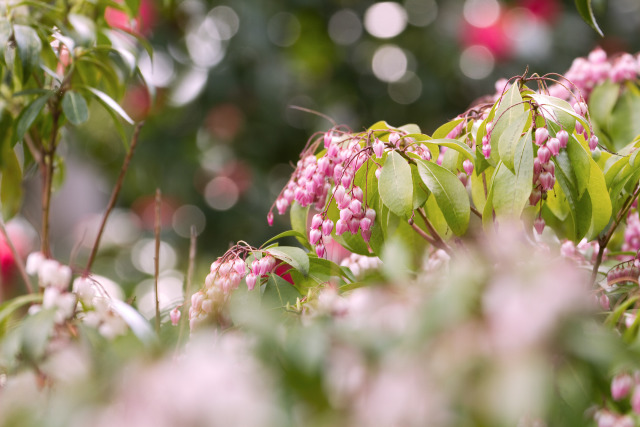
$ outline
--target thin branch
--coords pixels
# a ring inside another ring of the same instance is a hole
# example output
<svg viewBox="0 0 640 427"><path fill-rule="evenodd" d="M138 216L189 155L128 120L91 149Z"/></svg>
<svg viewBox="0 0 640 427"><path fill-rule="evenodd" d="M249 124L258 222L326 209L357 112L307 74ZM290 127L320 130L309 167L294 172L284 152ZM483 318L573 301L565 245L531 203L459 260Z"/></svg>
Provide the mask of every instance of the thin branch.
<svg viewBox="0 0 640 427"><path fill-rule="evenodd" d="M41 147L43 160L45 167L43 179L42 200L42 234L41 251L46 257L50 257L51 253L50 249L49 230L49 221L54 169L54 165L56 146L56 140L58 135L60 114L59 104L56 103L52 113L53 126L51 133L51 138L49 143L49 147Z"/></svg>
<svg viewBox="0 0 640 427"><path fill-rule="evenodd" d="M430 244L437 247L438 246L438 242L430 236L423 230L414 222L409 222L410 226L424 239Z"/></svg>
<svg viewBox="0 0 640 427"><path fill-rule="evenodd" d="M597 258L592 271L591 280L591 285L595 284L597 278L598 270L603 258L604 251L617 227L625 216L626 216L634 201L640 193L640 185L635 188L634 192L627 200L622 210L618 214L612 225L605 236L598 239L599 247Z"/></svg>
<svg viewBox="0 0 640 427"><path fill-rule="evenodd" d="M419 208L417 211L425 223L429 233L431 234L436 242L435 246L439 248L444 250L451 255L453 255L453 251L451 247L442 239L428 219L425 212L423 208Z"/></svg>
<svg viewBox="0 0 640 427"><path fill-rule="evenodd" d="M334 127L338 124L330 117L322 113L303 107L295 105L289 105L289 108L305 112L312 114L314 114L327 120L332 123Z"/></svg>
<svg viewBox="0 0 640 427"><path fill-rule="evenodd" d="M195 225L192 225L190 231L190 239L189 258L186 282L185 296L182 308L182 313L180 323L180 327L178 339L176 346L176 351L180 348L185 329L188 324L189 318L188 319L189 313L191 297L191 293L193 274L195 266L196 248L197 234Z"/></svg>
<svg viewBox="0 0 640 427"><path fill-rule="evenodd" d="M482 213L479 212L474 206L470 206L471 212L473 213L481 219L483 218Z"/></svg>
<svg viewBox="0 0 640 427"><path fill-rule="evenodd" d="M155 322L156 332L160 333L160 319L159 296L158 290L159 270L160 244L161 218L161 193L159 188L157 188L155 198L155 221L154 225L155 243L154 271L155 311Z"/></svg>
<svg viewBox="0 0 640 427"><path fill-rule="evenodd" d="M137 144L140 131L143 125L143 122L139 122L135 127L130 146L126 156L117 181L112 193L101 222L100 227L84 272L85 278L90 273L91 267L95 259L102 235L104 231L109 215L114 207L121 188L132 157Z"/></svg>
<svg viewBox="0 0 640 427"><path fill-rule="evenodd" d="M10 238L5 227L4 222L0 219L0 231L2 234L10 249L14 259L14 263L15 263L21 275L24 282L26 288L29 294L33 293L33 288L30 281L23 261Z"/></svg>

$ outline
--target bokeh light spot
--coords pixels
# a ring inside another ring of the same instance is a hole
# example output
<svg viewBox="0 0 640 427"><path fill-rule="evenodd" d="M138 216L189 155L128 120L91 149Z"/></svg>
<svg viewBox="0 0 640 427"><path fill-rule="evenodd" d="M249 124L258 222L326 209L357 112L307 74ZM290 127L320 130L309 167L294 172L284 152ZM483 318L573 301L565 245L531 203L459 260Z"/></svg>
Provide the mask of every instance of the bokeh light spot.
<svg viewBox="0 0 640 427"><path fill-rule="evenodd" d="M184 205L175 210L172 220L172 225L175 232L182 237L189 238L191 231L191 227L195 225L195 230L197 235L201 233L205 228L206 220L204 213L197 206L191 205Z"/></svg>
<svg viewBox="0 0 640 427"><path fill-rule="evenodd" d="M418 100L422 92L422 83L419 77L412 72L408 71L401 79L396 82L388 84L388 92L391 99L400 104L410 104Z"/></svg>
<svg viewBox="0 0 640 427"><path fill-rule="evenodd" d="M404 51L396 45L387 44L379 47L374 54L372 62L372 69L374 74L379 80L387 82L394 82L399 80L406 74L408 63L408 58Z"/></svg>
<svg viewBox="0 0 640 427"><path fill-rule="evenodd" d="M374 4L367 9L364 16L364 24L368 33L377 38L391 38L400 34L406 28L407 22L407 14L404 8L399 4L395 2L380 2Z"/></svg>
<svg viewBox="0 0 640 427"><path fill-rule="evenodd" d="M463 51L460 57L460 67L463 74L469 78L478 80L488 77L494 69L495 60L493 55L489 49L483 46L475 45L467 48Z"/></svg>
<svg viewBox="0 0 640 427"><path fill-rule="evenodd" d="M275 15L269 20L267 28L267 34L271 42L280 47L288 47L294 44L300 36L301 26L295 15L285 12L280 12Z"/></svg>
<svg viewBox="0 0 640 427"><path fill-rule="evenodd" d="M330 18L328 30L331 38L335 43L342 45L350 45L357 41L362 36L362 24L357 14L353 11L349 9L344 9L337 12Z"/></svg>
<svg viewBox="0 0 640 427"><path fill-rule="evenodd" d="M500 17L500 5L497 0L466 0L464 5L463 12L464 17L469 24L479 28L485 28L494 25Z"/></svg>
<svg viewBox="0 0 640 427"><path fill-rule="evenodd" d="M405 0L405 6L407 13L409 24L420 27L424 27L434 22L438 15L438 6L435 0Z"/></svg>
<svg viewBox="0 0 640 427"><path fill-rule="evenodd" d="M233 207L237 202L239 198L239 191L238 187L234 181L227 177L221 176L213 179L205 186L205 202L212 208L219 211L224 211Z"/></svg>

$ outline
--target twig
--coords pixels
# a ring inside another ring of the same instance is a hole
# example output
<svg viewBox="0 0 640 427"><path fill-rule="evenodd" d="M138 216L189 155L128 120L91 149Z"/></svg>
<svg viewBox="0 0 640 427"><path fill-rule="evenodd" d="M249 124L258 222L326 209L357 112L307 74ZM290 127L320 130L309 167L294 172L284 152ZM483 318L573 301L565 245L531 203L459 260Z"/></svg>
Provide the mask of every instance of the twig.
<svg viewBox="0 0 640 427"><path fill-rule="evenodd" d="M472 213L473 213L481 219L483 218L482 213L479 212L474 206L470 206L470 209Z"/></svg>
<svg viewBox="0 0 640 427"><path fill-rule="evenodd" d="M425 212L423 208L419 208L417 211L425 223L429 233L432 235L436 242L437 247L444 250L451 255L453 255L453 251L451 247L442 239L428 219Z"/></svg>
<svg viewBox="0 0 640 427"><path fill-rule="evenodd" d="M156 332L160 333L160 319L159 296L158 291L159 269L160 245L161 217L161 193L159 188L157 188L155 198L155 222L154 226L155 242L154 273L155 283L154 281L155 299L155 320Z"/></svg>
<svg viewBox="0 0 640 427"><path fill-rule="evenodd" d="M289 105L289 108L305 112L312 114L314 114L323 118L332 123L334 127L338 124L330 117L322 113L303 107L295 105Z"/></svg>
<svg viewBox="0 0 640 427"><path fill-rule="evenodd" d="M0 219L0 231L2 234L10 249L14 259L14 261L20 273L25 284L25 286L29 294L33 293L33 288L30 281L23 261L10 238L5 227L4 222Z"/></svg>
<svg viewBox="0 0 640 427"><path fill-rule="evenodd" d="M184 335L184 331L188 323L188 315L190 307L192 282L193 274L195 265L196 247L196 241L197 237L195 225L192 225L190 231L190 243L188 267L186 281L186 285L184 302L182 308L182 313L180 323L180 327L177 344L176 345L176 351L180 348L183 335Z"/></svg>
<svg viewBox="0 0 640 427"><path fill-rule="evenodd" d="M138 141L139 133L144 122L139 122L135 127L131 142L117 181L112 193L106 209L95 241L84 272L84 277L88 276L95 258L106 223L111 212L115 205L118 195L120 191L131 159Z"/></svg>
<svg viewBox="0 0 640 427"><path fill-rule="evenodd" d="M438 242L430 236L423 230L414 222L409 222L410 226L423 238L429 243L434 246L438 247Z"/></svg>
<svg viewBox="0 0 640 427"><path fill-rule="evenodd" d="M598 239L599 249L596 261L592 270L591 281L592 287L595 283L597 278L598 270L603 258L604 251L617 227L628 212L634 201L640 193L640 186L636 186L634 192L627 200L622 210L618 214L612 225L606 235Z"/></svg>

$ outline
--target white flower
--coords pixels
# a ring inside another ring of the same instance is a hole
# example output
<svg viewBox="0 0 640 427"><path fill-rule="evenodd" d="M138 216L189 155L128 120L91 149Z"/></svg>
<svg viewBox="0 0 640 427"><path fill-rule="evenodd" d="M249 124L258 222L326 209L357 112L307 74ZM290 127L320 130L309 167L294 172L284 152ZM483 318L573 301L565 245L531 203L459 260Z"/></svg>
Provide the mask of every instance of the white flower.
<svg viewBox="0 0 640 427"><path fill-rule="evenodd" d="M29 254L26 261L26 271L28 275L33 275L39 272L40 266L45 259L46 259L44 255L40 252L34 252Z"/></svg>

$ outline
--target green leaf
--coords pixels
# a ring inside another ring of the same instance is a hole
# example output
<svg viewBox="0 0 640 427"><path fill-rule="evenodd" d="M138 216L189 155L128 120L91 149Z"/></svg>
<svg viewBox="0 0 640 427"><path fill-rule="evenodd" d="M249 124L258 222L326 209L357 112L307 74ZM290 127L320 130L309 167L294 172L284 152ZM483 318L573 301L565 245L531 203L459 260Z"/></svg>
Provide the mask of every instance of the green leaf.
<svg viewBox="0 0 640 427"><path fill-rule="evenodd" d="M0 190L0 199L2 211L2 215L5 221L16 215L20 209L22 201L22 170L14 150L10 144L5 143L3 148Z"/></svg>
<svg viewBox="0 0 640 427"><path fill-rule="evenodd" d="M442 125L437 129L433 132L432 137L435 139L442 139L446 138L449 133L458 125L465 119L460 117L459 119L455 119Z"/></svg>
<svg viewBox="0 0 640 427"><path fill-rule="evenodd" d="M64 114L71 123L77 126L87 121L89 117L89 112L87 104L84 98L79 93L72 91L67 91L62 101L62 106Z"/></svg>
<svg viewBox="0 0 640 427"><path fill-rule="evenodd" d="M417 209L425 204L429 194L423 183L418 171L417 166L413 165L410 165L412 174L413 186L413 209Z"/></svg>
<svg viewBox="0 0 640 427"><path fill-rule="evenodd" d="M262 296L261 304L263 308L272 309L277 309L286 307L287 303L295 306L297 298L301 297L299 291L287 281L279 276L274 274L269 274L269 277L265 286Z"/></svg>
<svg viewBox="0 0 640 427"><path fill-rule="evenodd" d="M261 249L265 247L270 243L282 238L287 237L295 237L299 240L301 239L306 240L306 236L303 234L295 230L290 230L281 233L269 239L261 245Z"/></svg>
<svg viewBox="0 0 640 427"><path fill-rule="evenodd" d="M454 139L432 139L430 140L420 141L428 147L433 145L438 146L443 146L454 150L466 158L474 162L476 157L472 149L466 144Z"/></svg>
<svg viewBox="0 0 640 427"><path fill-rule="evenodd" d="M619 148L624 146L635 139L640 133L640 96L635 95L631 91L627 90L621 94L610 118L607 129L612 140L615 148Z"/></svg>
<svg viewBox="0 0 640 427"><path fill-rule="evenodd" d="M379 194L382 201L391 211L399 216L407 218L411 216L413 205L413 183L410 166L402 156L393 150L388 155L381 172L378 184Z"/></svg>
<svg viewBox="0 0 640 427"><path fill-rule="evenodd" d="M489 167L479 174L475 170L471 175L471 194L473 203L478 210L482 212L486 203L488 195L488 190L490 186L491 180L495 169L493 167Z"/></svg>
<svg viewBox="0 0 640 427"><path fill-rule="evenodd" d="M14 139L14 143L21 140L34 122L46 104L48 100L53 94L53 92L48 92L48 93L37 98L33 101L23 110L18 118L16 128L16 135Z"/></svg>
<svg viewBox="0 0 640 427"><path fill-rule="evenodd" d="M434 197L447 222L454 234L461 235L465 233L468 226L470 215L470 205L468 195L466 190L456 175L446 169L441 167L434 163L425 161L418 161L418 170L423 181Z"/></svg>
<svg viewBox="0 0 640 427"><path fill-rule="evenodd" d="M76 39L78 43L82 45L87 47L92 46L96 39L96 29L94 21L86 16L82 15L74 14L69 14L68 19L75 31L77 35Z"/></svg>
<svg viewBox="0 0 640 427"><path fill-rule="evenodd" d="M498 146L499 150L500 158L504 164L510 171L515 173L515 161L514 159L517 148L522 138L522 133L529 118L529 112L523 112L522 114L515 118L513 120L504 130L500 137Z"/></svg>
<svg viewBox="0 0 640 427"><path fill-rule="evenodd" d="M595 19L591 5L592 1L590 0L575 0L575 4L578 11L582 17L585 22L589 25L602 37L604 36L602 31L599 27Z"/></svg>
<svg viewBox="0 0 640 427"><path fill-rule="evenodd" d="M592 214L589 229L586 236L589 240L593 239L609 224L612 213L612 207L604 176L601 170L594 160L589 157L590 163L590 177L587 191L591 201L591 208Z"/></svg>
<svg viewBox="0 0 640 427"><path fill-rule="evenodd" d="M532 190L533 168L533 153L531 129L524 136L520 138L514 151L514 174L506 166L498 168L492 182L493 196L492 203L497 217L504 218L519 218L528 201Z"/></svg>
<svg viewBox="0 0 640 427"><path fill-rule="evenodd" d="M22 295L11 299L5 302L0 305L0 324L7 320L14 312L23 306L27 304L39 302L42 300L42 294L35 293L37 294L32 294Z"/></svg>
<svg viewBox="0 0 640 427"><path fill-rule="evenodd" d="M97 89L90 87L82 87L92 93L107 109L112 111L116 113L126 121L131 124L134 124L134 122L119 104L108 95L106 93L102 92Z"/></svg>
<svg viewBox="0 0 640 427"><path fill-rule="evenodd" d="M608 80L596 86L591 93L589 97L589 110L591 119L602 129L606 129L609 119L618 99L620 92L620 85Z"/></svg>
<svg viewBox="0 0 640 427"><path fill-rule="evenodd" d="M28 26L20 25L14 25L14 37L22 69L22 78L23 82L27 81L31 75L32 71L38 68L40 53L42 49L42 44L35 29Z"/></svg>
<svg viewBox="0 0 640 427"><path fill-rule="evenodd" d="M21 356L32 362L39 362L44 355L49 343L49 339L53 332L55 324L55 316L56 310L52 309L44 309L33 315L26 316L20 325L19 333L21 337Z"/></svg>
<svg viewBox="0 0 640 427"><path fill-rule="evenodd" d="M557 122L566 130L571 134L575 128L575 120L580 121L585 129L589 129L590 127L584 116L579 115L574 111L572 106L566 101L555 97L538 93L532 93L527 96L531 98L539 105L544 107L543 114L549 119L551 119ZM554 129L559 127L555 123L551 123L547 122Z"/></svg>
<svg viewBox="0 0 640 427"><path fill-rule="evenodd" d="M525 112L522 96L521 96L518 82L515 82L501 98L497 107L493 121L493 128L491 132L491 154L490 158L496 165L499 160L499 140L505 129L514 121L518 119Z"/></svg>
<svg viewBox="0 0 640 427"><path fill-rule="evenodd" d="M578 213L578 203L580 199L577 193L577 189L576 179L566 150L561 150L560 153L552 158L556 166L555 171L555 175L557 182L562 190L569 206L569 211L573 220L573 230L569 237L571 239L575 241L581 240L584 234L580 235L578 228L578 218L579 214L584 216L588 213L584 212Z"/></svg>
<svg viewBox="0 0 640 427"><path fill-rule="evenodd" d="M270 248L266 251L273 256L273 257L283 261L302 273L306 277L309 272L309 259L307 253L303 249L289 246L281 246L279 247Z"/></svg>
<svg viewBox="0 0 640 427"><path fill-rule="evenodd" d="M585 150L581 144L572 136L570 136L567 147L567 151L572 169L576 179L576 188L578 196L581 198L589 183L591 167L590 165L591 157Z"/></svg>
<svg viewBox="0 0 640 427"><path fill-rule="evenodd" d="M136 310L131 306L122 301L116 299L112 299L108 302L110 303L110 308L119 315L127 324L136 337L144 344L149 346L157 343L157 337L148 321Z"/></svg>
<svg viewBox="0 0 640 427"><path fill-rule="evenodd" d="M448 224L444 214L442 212L436 201L435 197L429 197L426 202L424 207L426 215L430 222L437 232L444 240L448 240L452 235L452 231Z"/></svg>

